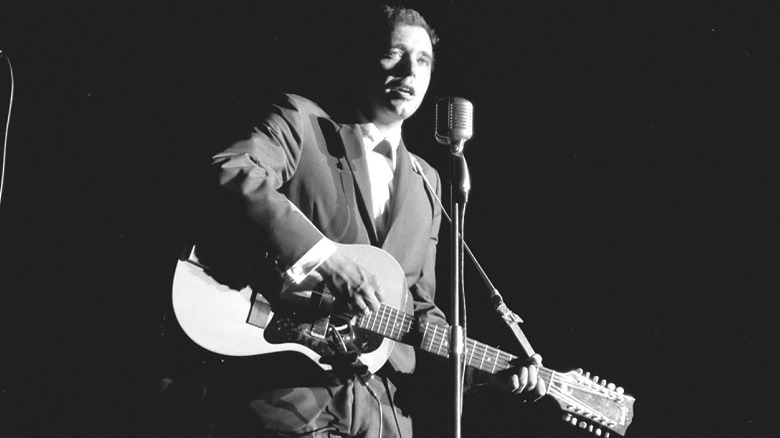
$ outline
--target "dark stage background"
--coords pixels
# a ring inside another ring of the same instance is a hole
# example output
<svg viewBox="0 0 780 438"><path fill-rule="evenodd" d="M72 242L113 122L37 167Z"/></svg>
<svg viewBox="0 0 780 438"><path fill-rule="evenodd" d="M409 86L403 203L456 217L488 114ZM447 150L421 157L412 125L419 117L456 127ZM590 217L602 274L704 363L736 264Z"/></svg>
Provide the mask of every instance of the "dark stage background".
<svg viewBox="0 0 780 438"><path fill-rule="evenodd" d="M692 436L768 437L777 434L778 338L776 333L778 276L778 147L780 119L780 17L769 1L579 1L495 2L459 0L413 2L443 36L429 99L408 125L408 144L446 175L448 152L433 140L434 97L460 95L475 103L475 136L465 145L473 186L466 216L466 238L510 307L526 319L525 330L547 366L560 370L582 367L625 387L637 400L629 437ZM244 112L243 105L276 90L305 92L321 75L315 62L326 27L340 22L325 2L180 2L152 1L51 2L5 0L0 8L0 47L13 61L16 85L0 217L0 435L5 437L148 436L156 384L200 363L198 350L179 333L169 305L172 270L190 218L202 215L198 174L212 153L228 145L227 127ZM551 399L527 406L510 397L481 395L465 401L465 436L586 436L562 423ZM514 340L487 309L486 293L474 269L467 270L470 336L516 353ZM442 230L439 303L448 309L448 228ZM5 58L0 66L0 104L6 105L10 80ZM446 436L446 422L439 422L437 436ZM446 412L447 403L430 414Z"/></svg>

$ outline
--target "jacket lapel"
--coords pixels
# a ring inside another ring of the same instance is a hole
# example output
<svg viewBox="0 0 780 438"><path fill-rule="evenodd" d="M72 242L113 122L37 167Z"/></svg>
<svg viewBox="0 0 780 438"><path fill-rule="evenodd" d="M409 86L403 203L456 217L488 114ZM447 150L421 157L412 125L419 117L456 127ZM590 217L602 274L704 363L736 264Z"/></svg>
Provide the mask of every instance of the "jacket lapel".
<svg viewBox="0 0 780 438"><path fill-rule="evenodd" d="M428 204L428 198L424 196L417 196L414 187L421 188L423 183L420 176L413 169L411 163L411 157L402 141L397 150L397 162L394 180L394 191L386 238L383 244L383 248L394 253L393 242L399 240L407 242L415 230L421 230L419 225L423 219L418 212L432 211L431 207L422 204ZM403 213L404 211L417 213L413 215Z"/></svg>
<svg viewBox="0 0 780 438"><path fill-rule="evenodd" d="M378 238L371 212L373 203L371 195L371 188L368 167L361 139L362 135L358 125L342 125L339 131L345 150L348 165L355 181L356 193L356 199L361 217L369 235L370 240L373 245L378 245Z"/></svg>

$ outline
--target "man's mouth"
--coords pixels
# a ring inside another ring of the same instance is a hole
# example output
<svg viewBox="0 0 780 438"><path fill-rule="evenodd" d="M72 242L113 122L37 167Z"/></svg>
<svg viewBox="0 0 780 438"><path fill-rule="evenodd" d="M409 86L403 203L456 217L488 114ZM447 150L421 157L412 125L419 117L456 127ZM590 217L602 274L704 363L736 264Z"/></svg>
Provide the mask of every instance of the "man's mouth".
<svg viewBox="0 0 780 438"><path fill-rule="evenodd" d="M395 86L388 89L389 92L400 96L405 99L411 99L415 96L415 92L413 88L409 86L403 85Z"/></svg>

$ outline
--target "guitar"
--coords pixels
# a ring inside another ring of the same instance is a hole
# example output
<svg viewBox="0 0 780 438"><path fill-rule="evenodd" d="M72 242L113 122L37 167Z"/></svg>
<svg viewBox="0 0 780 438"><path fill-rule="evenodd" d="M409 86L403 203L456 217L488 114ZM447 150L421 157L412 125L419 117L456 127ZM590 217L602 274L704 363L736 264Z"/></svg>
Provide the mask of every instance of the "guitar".
<svg viewBox="0 0 780 438"><path fill-rule="evenodd" d="M411 306L402 269L391 255L376 247L365 245L338 245L342 251L377 277L385 299L379 310L365 315L353 315L329 294L319 278L312 277L300 286L283 291L272 308L262 295L248 286L238 291L216 280L208 268L200 263L193 252L189 259L179 261L174 274L172 300L177 321L187 336L198 345L215 353L231 356L251 356L290 351L303 354L326 370L331 369L326 358L351 353L356 354L369 371L376 372L388 359L396 342L403 342L442 357L449 356L449 327L419 321L410 314ZM547 383L547 394L555 399L565 413L563 420L599 435L609 436L611 431L623 436L633 417L634 397L623 393L622 389L581 371L560 372L541 366L537 374ZM489 373L495 373L515 367L518 357L472 339L465 339L464 361L467 365Z"/></svg>

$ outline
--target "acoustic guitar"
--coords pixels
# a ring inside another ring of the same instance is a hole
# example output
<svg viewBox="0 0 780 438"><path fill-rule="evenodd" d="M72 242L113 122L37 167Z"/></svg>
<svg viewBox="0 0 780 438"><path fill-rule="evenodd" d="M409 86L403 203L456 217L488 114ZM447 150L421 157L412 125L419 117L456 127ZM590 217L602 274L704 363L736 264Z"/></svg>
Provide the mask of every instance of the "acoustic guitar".
<svg viewBox="0 0 780 438"><path fill-rule="evenodd" d="M338 245L342 251L377 277L385 300L378 311L363 315L354 315L328 292L321 279L313 276L302 284L285 290L275 299L273 309L263 295L249 286L237 290L217 280L209 268L198 261L194 250L188 259L179 261L174 274L172 299L176 319L187 336L198 345L214 353L231 356L253 356L285 351L301 353L328 371L332 369L327 358L354 353L370 372L376 372L388 359L396 342L402 342L442 357L449 356L449 327L419 321L410 314L411 302L402 268L389 253L370 245ZM564 412L564 420L600 436L609 436L611 431L623 436L633 418L634 398L616 386L580 370L564 373L540 366L538 375L547 383L547 395L553 397ZM495 373L515 367L519 357L471 339L465 339L464 364L489 373Z"/></svg>

